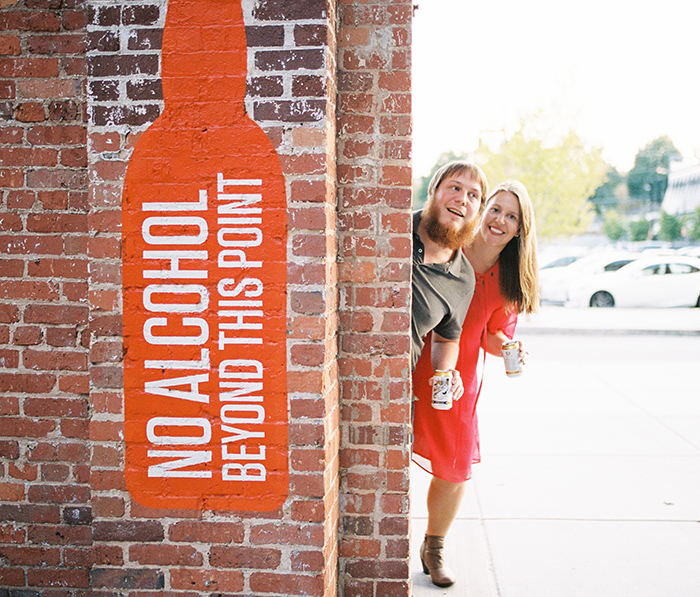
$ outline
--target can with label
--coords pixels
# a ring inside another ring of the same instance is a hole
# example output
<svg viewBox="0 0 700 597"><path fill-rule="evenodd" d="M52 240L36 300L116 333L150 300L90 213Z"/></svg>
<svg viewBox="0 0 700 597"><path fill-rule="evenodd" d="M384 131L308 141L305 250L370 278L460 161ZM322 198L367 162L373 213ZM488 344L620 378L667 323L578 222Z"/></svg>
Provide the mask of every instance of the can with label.
<svg viewBox="0 0 700 597"><path fill-rule="evenodd" d="M519 356L520 350L518 342L514 340L502 343L502 353L504 360L506 373L508 377L516 377L522 374L522 370Z"/></svg>
<svg viewBox="0 0 700 597"><path fill-rule="evenodd" d="M452 373L449 371L436 370L433 377L432 396L432 408L439 410L450 410L452 407Z"/></svg>

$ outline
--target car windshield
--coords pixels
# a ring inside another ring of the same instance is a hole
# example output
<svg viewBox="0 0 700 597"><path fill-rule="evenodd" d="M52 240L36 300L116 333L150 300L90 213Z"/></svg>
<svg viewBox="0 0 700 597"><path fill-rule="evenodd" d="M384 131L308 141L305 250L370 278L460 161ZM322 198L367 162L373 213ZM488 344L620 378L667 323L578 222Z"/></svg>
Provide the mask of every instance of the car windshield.
<svg viewBox="0 0 700 597"><path fill-rule="evenodd" d="M633 261L633 259L627 259L623 260L620 260L612 262L608 264L604 267L604 271L617 271L622 267Z"/></svg>

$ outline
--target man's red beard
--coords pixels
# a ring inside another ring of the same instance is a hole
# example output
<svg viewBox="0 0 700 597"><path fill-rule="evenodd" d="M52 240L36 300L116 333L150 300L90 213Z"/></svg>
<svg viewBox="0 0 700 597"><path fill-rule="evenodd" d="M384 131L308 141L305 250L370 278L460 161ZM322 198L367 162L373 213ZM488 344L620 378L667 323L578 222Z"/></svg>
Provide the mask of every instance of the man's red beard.
<svg viewBox="0 0 700 597"><path fill-rule="evenodd" d="M429 201L424 209L421 217L425 220L425 229L430 239L440 246L454 250L460 249L473 235L478 223L478 218L475 217L470 220L465 219L460 227L451 227L442 224L439 219L439 213L437 205L433 201Z"/></svg>

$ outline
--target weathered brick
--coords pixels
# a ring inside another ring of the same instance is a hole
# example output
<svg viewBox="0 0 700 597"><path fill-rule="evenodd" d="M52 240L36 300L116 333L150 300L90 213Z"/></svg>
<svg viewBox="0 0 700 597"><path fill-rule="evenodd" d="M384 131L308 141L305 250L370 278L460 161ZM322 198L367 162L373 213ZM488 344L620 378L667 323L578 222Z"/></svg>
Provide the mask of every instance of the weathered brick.
<svg viewBox="0 0 700 597"><path fill-rule="evenodd" d="M29 398L25 400L24 405L25 414L34 417L86 417L88 413L86 403L82 400L66 399L51 397L53 398Z"/></svg>
<svg viewBox="0 0 700 597"><path fill-rule="evenodd" d="M117 107L95 105L93 109L93 121L96 126L119 126L123 125L140 126L154 121L160 113L160 109L159 105L147 104L141 107L137 107L127 106L128 107L116 106Z"/></svg>
<svg viewBox="0 0 700 597"><path fill-rule="evenodd" d="M29 36L27 43L28 50L33 54L45 54L49 55L62 54L77 54L84 53L86 46L86 42L85 37L81 34L70 35L62 34L60 35L37 35Z"/></svg>
<svg viewBox="0 0 700 597"><path fill-rule="evenodd" d="M52 305L30 305L25 309L24 316L25 323L40 323L65 325L76 324L83 324L87 323L87 308L82 306L72 306Z"/></svg>
<svg viewBox="0 0 700 597"><path fill-rule="evenodd" d="M50 121L67 122L72 122L80 119L80 104L73 100L63 100L61 101L53 101L49 103L48 110L48 116Z"/></svg>
<svg viewBox="0 0 700 597"><path fill-rule="evenodd" d="M19 373L6 373L0 372L0 392L44 393L51 391L56 382L56 376L49 373L41 374ZM30 433L36 426L27 422L27 425L20 425L18 431L20 435L24 433ZM41 432L37 430L29 435L36 438Z"/></svg>
<svg viewBox="0 0 700 597"><path fill-rule="evenodd" d="M98 30L88 32L86 42L88 51L103 52L118 52L120 48L120 40L118 31L114 30Z"/></svg>
<svg viewBox="0 0 700 597"><path fill-rule="evenodd" d="M88 21L95 25L105 27L118 26L121 21L121 13L122 7L119 5L113 6L115 5L90 5L89 8Z"/></svg>
<svg viewBox="0 0 700 597"><path fill-rule="evenodd" d="M114 80L93 80L88 82L88 93L91 99L97 102L117 101L119 98L119 82ZM106 108L102 107L101 110L105 112Z"/></svg>
<svg viewBox="0 0 700 597"><path fill-rule="evenodd" d="M122 23L125 25L138 25L142 26L147 25L152 25L158 21L160 14L159 6L153 5L135 5L133 6L125 6L122 13Z"/></svg>
<svg viewBox="0 0 700 597"><path fill-rule="evenodd" d="M134 75L154 75L158 73L158 57L155 55L114 55L106 54L101 57L99 61L93 60L88 63L88 75L95 78L106 77L112 77Z"/></svg>
<svg viewBox="0 0 700 597"><path fill-rule="evenodd" d="M37 126L30 128L27 132L27 141L33 145L85 145L87 136L85 127L74 125L50 125L46 126Z"/></svg>
<svg viewBox="0 0 700 597"><path fill-rule="evenodd" d="M59 74L58 60L55 58L0 58L0 77L6 78L19 77L57 77Z"/></svg>
<svg viewBox="0 0 700 597"><path fill-rule="evenodd" d="M58 506L52 505L42 505L28 504L14 505L0 504L0 520L7 522L42 524L57 524L60 519Z"/></svg>
<svg viewBox="0 0 700 597"><path fill-rule="evenodd" d="M243 572L239 570L193 569L192 568L176 568L171 571L171 585L174 590L193 590L203 592L215 591L216 592L239 592L243 590Z"/></svg>
<svg viewBox="0 0 700 597"><path fill-rule="evenodd" d="M300 24L294 26L294 37L295 43L299 46L321 46L326 45L328 36L327 33L328 30L326 24Z"/></svg>
<svg viewBox="0 0 700 597"><path fill-rule="evenodd" d="M130 561L145 565L178 566L201 566L204 560L203 555L193 547L188 545L158 545L144 544L142 545L134 545L129 548L129 557Z"/></svg>
<svg viewBox="0 0 700 597"><path fill-rule="evenodd" d="M169 540L178 542L215 543L215 544L240 543L243 541L245 534L245 525L241 522L209 522L179 521L170 526L169 531Z"/></svg>
<svg viewBox="0 0 700 597"><path fill-rule="evenodd" d="M269 76L267 77L254 77L249 80L247 90L247 95L255 97L265 97L269 98L274 97L281 97L284 92L283 78L280 76Z"/></svg>
<svg viewBox="0 0 700 597"><path fill-rule="evenodd" d="M264 0L256 4L253 14L255 18L264 21L268 20L273 21L282 20L286 21L324 19L327 17L327 3L323 0L286 0L278 1Z"/></svg>
<svg viewBox="0 0 700 597"><path fill-rule="evenodd" d="M0 35L0 55L19 55L21 51L20 44L20 40L19 36L15 35Z"/></svg>
<svg viewBox="0 0 700 597"><path fill-rule="evenodd" d="M159 100L163 98L163 94L161 82L159 79L148 80L140 79L136 81L128 81L126 88L127 98L137 101L142 100Z"/></svg>
<svg viewBox="0 0 700 597"><path fill-rule="evenodd" d="M284 45L284 27L277 25L268 25L264 26L250 26L246 27L246 36L248 45L256 47L272 47Z"/></svg>
<svg viewBox="0 0 700 597"><path fill-rule="evenodd" d="M324 119L326 104L325 100L304 99L292 101L279 100L274 102L260 102L255 105L254 112L255 118L261 121L276 121L301 123L306 122L316 122Z"/></svg>
<svg viewBox="0 0 700 597"><path fill-rule="evenodd" d="M292 83L292 95L296 97L306 96L315 97L323 97L326 91L325 82L325 78L320 76L304 75L299 76L294 76Z"/></svg>
<svg viewBox="0 0 700 597"><path fill-rule="evenodd" d="M248 546L213 546L210 552L210 561L211 565L217 568L231 568L238 569L243 568L266 569L276 569L279 565L281 561L281 549L260 548L256 548Z"/></svg>
<svg viewBox="0 0 700 597"><path fill-rule="evenodd" d="M145 542L162 541L164 538L164 532L162 524L157 521L96 521L94 525L94 539L97 541L128 541Z"/></svg>
<svg viewBox="0 0 700 597"><path fill-rule="evenodd" d="M32 485L28 491L28 497L31 503L69 504L80 503L84 504L89 500L90 492L90 488L86 486L70 485L72 486L50 485Z"/></svg>
<svg viewBox="0 0 700 597"><path fill-rule="evenodd" d="M26 28L31 31L43 31L54 32L60 30L60 20L57 14L46 11L38 11L29 13L26 22Z"/></svg>
<svg viewBox="0 0 700 597"><path fill-rule="evenodd" d="M84 10L63 10L61 13L61 23L64 30L70 31L83 29L86 25L87 21L86 15Z"/></svg>
<svg viewBox="0 0 700 597"><path fill-rule="evenodd" d="M323 577L317 574L311 575L306 575L287 573L282 574L254 572L251 576L250 581L250 587L256 593L261 593L276 592L286 594L299 594L320 596L323 595Z"/></svg>
<svg viewBox="0 0 700 597"><path fill-rule="evenodd" d="M27 102L20 104L15 108L14 115L15 120L26 123L33 122L41 122L46 120L46 110L42 103L35 102Z"/></svg>
<svg viewBox="0 0 700 597"><path fill-rule="evenodd" d="M162 46L162 29L136 29L129 32L127 46L129 50L159 50Z"/></svg>

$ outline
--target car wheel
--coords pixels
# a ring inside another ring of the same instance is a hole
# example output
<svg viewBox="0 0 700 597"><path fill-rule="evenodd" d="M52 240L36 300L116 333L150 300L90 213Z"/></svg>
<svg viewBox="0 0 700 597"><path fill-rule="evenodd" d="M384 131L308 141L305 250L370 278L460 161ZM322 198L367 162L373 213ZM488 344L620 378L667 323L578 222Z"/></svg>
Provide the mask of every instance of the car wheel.
<svg viewBox="0 0 700 597"><path fill-rule="evenodd" d="M599 291L594 294L591 298L589 303L591 307L614 307L614 301L613 297L610 293L603 291Z"/></svg>

